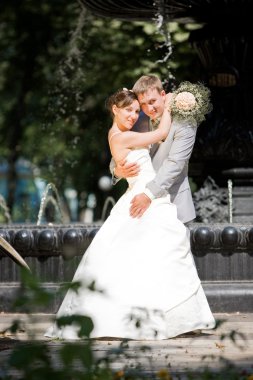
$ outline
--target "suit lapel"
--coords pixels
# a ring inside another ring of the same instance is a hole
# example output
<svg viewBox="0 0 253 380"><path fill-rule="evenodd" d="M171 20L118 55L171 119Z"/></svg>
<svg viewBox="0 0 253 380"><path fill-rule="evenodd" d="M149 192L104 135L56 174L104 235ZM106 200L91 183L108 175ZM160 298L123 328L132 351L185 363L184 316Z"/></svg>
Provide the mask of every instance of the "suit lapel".
<svg viewBox="0 0 253 380"><path fill-rule="evenodd" d="M159 124L160 120L161 119L158 119L152 122L150 118L149 120L149 130L152 131L156 129ZM152 158L158 149L160 145L159 143L155 143L153 144L152 145L150 150L150 154L151 158Z"/></svg>

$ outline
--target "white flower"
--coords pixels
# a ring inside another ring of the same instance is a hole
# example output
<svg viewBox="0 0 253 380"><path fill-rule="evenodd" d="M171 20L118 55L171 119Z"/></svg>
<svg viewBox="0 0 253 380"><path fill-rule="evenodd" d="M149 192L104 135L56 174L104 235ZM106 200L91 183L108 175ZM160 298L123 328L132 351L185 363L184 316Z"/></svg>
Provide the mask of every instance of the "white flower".
<svg viewBox="0 0 253 380"><path fill-rule="evenodd" d="M191 110L195 107L196 103L196 101L195 97L192 93L185 91L181 92L175 97L175 104L178 109L181 109L186 111Z"/></svg>
<svg viewBox="0 0 253 380"><path fill-rule="evenodd" d="M186 119L196 125L198 125L205 119L205 115L212 110L212 105L210 101L211 94L210 90L201 83L194 84L187 81L180 84L176 91L173 92L171 100L168 108L172 115L172 117L176 117L178 119Z"/></svg>

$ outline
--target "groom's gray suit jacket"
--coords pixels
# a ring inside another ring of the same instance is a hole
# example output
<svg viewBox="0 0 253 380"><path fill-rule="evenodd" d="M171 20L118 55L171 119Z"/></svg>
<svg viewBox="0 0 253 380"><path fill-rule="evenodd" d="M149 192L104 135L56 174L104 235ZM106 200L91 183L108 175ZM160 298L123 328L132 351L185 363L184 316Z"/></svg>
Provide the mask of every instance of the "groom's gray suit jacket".
<svg viewBox="0 0 253 380"><path fill-rule="evenodd" d="M152 192L155 197L161 197L166 195L169 193L171 197L171 202L177 206L177 211L178 219L185 223L186 223L192 220L196 217L191 191L188 178L188 164L193 148L195 142L197 127L190 124L187 120L178 122L177 120L174 120L166 140L160 144L154 144L152 147L150 152L154 168L157 174L154 180L147 184L147 188Z"/></svg>

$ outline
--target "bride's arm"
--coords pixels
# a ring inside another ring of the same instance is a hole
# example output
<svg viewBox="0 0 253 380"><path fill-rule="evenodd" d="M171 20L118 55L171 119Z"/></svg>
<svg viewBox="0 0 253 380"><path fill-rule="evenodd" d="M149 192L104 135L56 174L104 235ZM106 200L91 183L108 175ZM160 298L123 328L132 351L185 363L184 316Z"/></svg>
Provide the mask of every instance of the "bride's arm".
<svg viewBox="0 0 253 380"><path fill-rule="evenodd" d="M169 132L171 124L171 115L167 107L165 107L164 111L159 124L158 128L154 131L147 132L143 133L129 131L122 133L118 136L114 136L122 141L119 143L128 148L143 147L147 146L165 139Z"/></svg>

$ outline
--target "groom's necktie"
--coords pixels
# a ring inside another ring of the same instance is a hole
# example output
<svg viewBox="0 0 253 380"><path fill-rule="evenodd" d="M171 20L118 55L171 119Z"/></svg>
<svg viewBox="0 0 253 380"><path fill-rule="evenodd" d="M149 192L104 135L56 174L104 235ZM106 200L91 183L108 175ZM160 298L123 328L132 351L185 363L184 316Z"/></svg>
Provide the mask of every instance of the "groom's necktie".
<svg viewBox="0 0 253 380"><path fill-rule="evenodd" d="M154 120L150 120L150 129L151 131L156 130L160 122L160 119L156 119Z"/></svg>
<svg viewBox="0 0 253 380"><path fill-rule="evenodd" d="M156 119L154 120L150 120L150 129L151 131L156 130L160 122L160 119ZM153 143L155 144L151 144L150 149L150 155L152 158L154 154L157 150L159 146L159 143Z"/></svg>

